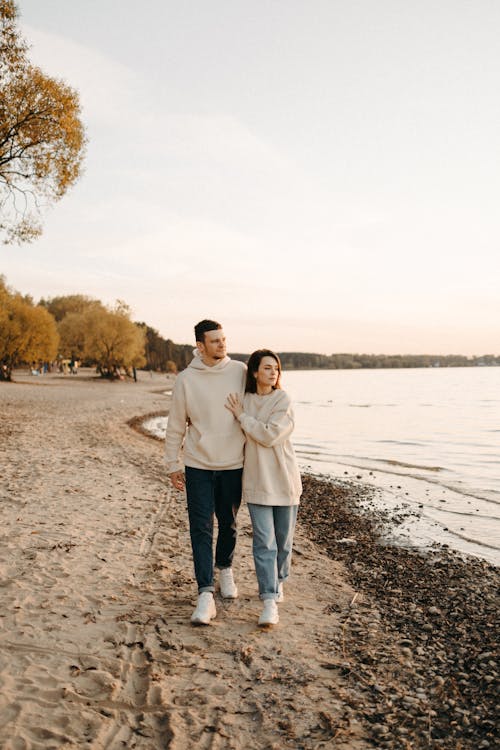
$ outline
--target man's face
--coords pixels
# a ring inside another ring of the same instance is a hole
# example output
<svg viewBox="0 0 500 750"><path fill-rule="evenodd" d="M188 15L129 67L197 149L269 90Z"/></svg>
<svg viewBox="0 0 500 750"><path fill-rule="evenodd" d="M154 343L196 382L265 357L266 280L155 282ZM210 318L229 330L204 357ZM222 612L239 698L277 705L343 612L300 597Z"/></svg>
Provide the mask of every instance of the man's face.
<svg viewBox="0 0 500 750"><path fill-rule="evenodd" d="M222 329L205 332L204 337L204 342L198 342L197 345L204 360L211 365L223 359L226 355L226 338Z"/></svg>

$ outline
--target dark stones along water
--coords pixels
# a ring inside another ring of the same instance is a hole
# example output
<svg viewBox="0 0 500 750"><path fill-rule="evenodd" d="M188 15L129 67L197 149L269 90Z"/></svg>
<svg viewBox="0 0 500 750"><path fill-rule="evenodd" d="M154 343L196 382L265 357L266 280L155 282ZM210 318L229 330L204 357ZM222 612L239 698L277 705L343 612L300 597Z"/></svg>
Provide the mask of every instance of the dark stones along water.
<svg viewBox="0 0 500 750"><path fill-rule="evenodd" d="M360 717L375 747L397 749L444 748L451 750L484 750L498 747L499 696L498 691L498 569L479 559L462 557L446 548L435 548L424 552L389 545L383 538L392 519L373 507L369 512L360 509L361 498L366 503L366 488L345 482L331 482L304 475L304 493L300 510L300 522L311 538L333 558L344 562L349 580L357 592L349 610L342 614L344 635L326 668L340 670L352 688L352 707ZM332 602L326 613L338 611L336 603Z"/></svg>

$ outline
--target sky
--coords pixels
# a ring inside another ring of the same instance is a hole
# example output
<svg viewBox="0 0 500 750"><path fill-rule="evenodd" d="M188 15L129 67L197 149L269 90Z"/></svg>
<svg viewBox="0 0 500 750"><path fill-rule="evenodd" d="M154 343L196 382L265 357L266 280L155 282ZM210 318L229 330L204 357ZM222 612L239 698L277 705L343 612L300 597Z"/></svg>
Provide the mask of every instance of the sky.
<svg viewBox="0 0 500 750"><path fill-rule="evenodd" d="M112 305L118 298L131 305L134 320L143 321L178 343L192 343L194 322L207 317L223 323L230 351L249 352L262 346L281 351L462 354L500 353L500 3L496 0L191 0L85 0L18 0L23 33L31 46L30 58L48 74L61 78L79 91L88 139L85 172L76 186L59 202L44 212L44 235L30 246L0 246L0 270L12 287L37 299L80 292Z"/></svg>

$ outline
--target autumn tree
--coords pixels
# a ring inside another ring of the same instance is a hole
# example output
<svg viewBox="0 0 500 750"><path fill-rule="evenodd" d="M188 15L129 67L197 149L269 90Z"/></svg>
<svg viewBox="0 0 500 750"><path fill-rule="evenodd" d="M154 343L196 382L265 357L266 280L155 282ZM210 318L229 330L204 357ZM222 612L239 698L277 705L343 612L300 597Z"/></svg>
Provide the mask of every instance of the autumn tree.
<svg viewBox="0 0 500 750"><path fill-rule="evenodd" d="M12 369L20 364L42 361L51 361L56 358L59 342L59 337L55 320L51 314L43 307L34 305L30 298L9 289L5 283L4 279L0 276L0 380L12 380Z"/></svg>
<svg viewBox="0 0 500 750"><path fill-rule="evenodd" d="M31 241L41 234L40 207L59 200L80 176L85 145L84 129L80 117L79 95L62 81L45 75L40 69L30 64L27 54L27 46L16 25L18 10L13 0L0 0L0 235L5 243Z"/></svg>
<svg viewBox="0 0 500 750"><path fill-rule="evenodd" d="M67 357L72 356L94 362L104 377L114 377L120 369L129 370L134 367L142 367L145 363L145 335L143 329L134 324L130 318L130 310L126 304L118 301L114 308L105 307L101 302L78 296L77 302L85 301L82 312L75 310L66 313L58 325L61 341L61 352ZM62 303L59 299L59 311Z"/></svg>
<svg viewBox="0 0 500 750"><path fill-rule="evenodd" d="M86 358L85 350L86 342L86 322L83 314L91 309L105 309L100 301L82 294L74 294L72 295L64 295L40 300L39 304L47 309L49 313L53 316L58 324L58 330L60 337L60 353L65 357L81 360Z"/></svg>
<svg viewBox="0 0 500 750"><path fill-rule="evenodd" d="M142 367L146 361L144 354L145 348L145 341L144 332L130 320L130 310L120 302L114 308L90 309L84 315L86 329L85 348L85 355L96 362L101 373L105 377L114 377L120 368L128 369L135 367Z"/></svg>
<svg viewBox="0 0 500 750"><path fill-rule="evenodd" d="M87 351L88 329L89 322L84 313L70 312L58 323L58 330L60 337L60 353L63 358L82 360L87 359Z"/></svg>
<svg viewBox="0 0 500 750"><path fill-rule="evenodd" d="M68 295L58 296L46 299L42 298L39 303L47 309L54 317L58 323L63 320L65 316L71 313L81 314L90 308L95 307L103 307L102 303L98 300L81 294Z"/></svg>

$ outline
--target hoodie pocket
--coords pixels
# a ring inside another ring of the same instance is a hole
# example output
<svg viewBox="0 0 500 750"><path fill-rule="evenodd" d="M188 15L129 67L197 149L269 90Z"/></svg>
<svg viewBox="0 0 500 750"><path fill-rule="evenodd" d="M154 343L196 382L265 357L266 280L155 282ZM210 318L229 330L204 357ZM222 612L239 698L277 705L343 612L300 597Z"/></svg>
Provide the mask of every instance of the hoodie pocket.
<svg viewBox="0 0 500 750"><path fill-rule="evenodd" d="M197 437L189 435L186 441L185 452L198 462L213 468L235 465L233 464L242 463L244 439L243 433L238 428L238 431L219 433L205 433Z"/></svg>

